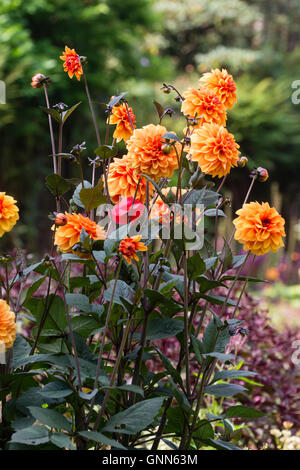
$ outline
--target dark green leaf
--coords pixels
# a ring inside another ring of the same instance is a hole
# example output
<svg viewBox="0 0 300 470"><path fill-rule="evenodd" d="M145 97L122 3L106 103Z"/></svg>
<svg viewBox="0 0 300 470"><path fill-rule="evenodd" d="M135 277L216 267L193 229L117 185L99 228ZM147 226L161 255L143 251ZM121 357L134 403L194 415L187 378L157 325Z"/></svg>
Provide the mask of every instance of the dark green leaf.
<svg viewBox="0 0 300 470"><path fill-rule="evenodd" d="M121 100L122 100L127 93L128 92L122 92L122 93L118 95L113 97L110 101L107 106L111 107L111 108L117 104Z"/></svg>
<svg viewBox="0 0 300 470"><path fill-rule="evenodd" d="M225 416L228 418L247 418L252 419L259 418L264 416L264 413L260 411L247 406L242 405L238 405L236 406L232 406L226 409Z"/></svg>
<svg viewBox="0 0 300 470"><path fill-rule="evenodd" d="M218 439L215 440L209 439L209 444L215 448L219 450L240 450L238 451L242 450L242 449L229 442Z"/></svg>
<svg viewBox="0 0 300 470"><path fill-rule="evenodd" d="M69 421L61 414L54 410L48 408L44 408L35 406L30 406L28 408L32 416L36 419L49 427L61 430L61 429L69 431L71 430L71 425Z"/></svg>
<svg viewBox="0 0 300 470"><path fill-rule="evenodd" d="M69 109L65 111L62 112L62 122L64 125L66 121L70 116L76 109L81 103L82 102L78 102Z"/></svg>
<svg viewBox="0 0 300 470"><path fill-rule="evenodd" d="M149 322L149 326L147 332L147 339L150 340L158 339L162 339L170 337L175 336L183 330L184 325L181 320L164 318L160 318L158 319L154 319Z"/></svg>
<svg viewBox="0 0 300 470"><path fill-rule="evenodd" d="M197 253L189 258L188 257L187 264L188 276L192 279L194 279L202 274L206 271L206 265L199 254L200 253Z"/></svg>
<svg viewBox="0 0 300 470"><path fill-rule="evenodd" d="M202 298L213 304L220 305L221 305L225 304L225 300L227 306L235 306L237 305L236 301L232 300L229 297L226 302L226 297L221 296L212 294L208 295L203 293L197 293L196 292L195 297Z"/></svg>
<svg viewBox="0 0 300 470"><path fill-rule="evenodd" d="M67 293L66 296L66 301L68 305L77 309L84 312L90 312L90 306L89 299L86 295L73 293Z"/></svg>
<svg viewBox="0 0 300 470"><path fill-rule="evenodd" d="M69 386L65 384L66 383L59 381L55 381L57 382L51 382L46 385L42 388L38 389L38 393L46 400L49 398L64 398L72 394L73 390L69 388Z"/></svg>
<svg viewBox="0 0 300 470"><path fill-rule="evenodd" d="M11 442L16 442L28 445L39 445L48 442L50 437L49 432L47 428L43 426L36 425L26 428L25 428L16 432L12 435Z"/></svg>
<svg viewBox="0 0 300 470"><path fill-rule="evenodd" d="M110 418L103 429L105 431L114 432L124 434L134 434L147 428L152 423L159 412L164 400L164 397L160 397L156 398L150 399L137 403L126 410L118 413Z"/></svg>
<svg viewBox="0 0 300 470"><path fill-rule="evenodd" d="M131 303L132 303L132 300L134 293L133 289L125 282L121 280L118 280L114 295L113 302L123 306L122 301L120 297L122 297ZM112 297L113 290L115 282L115 280L113 280L108 283L108 287L104 292L104 299L108 301L110 301Z"/></svg>
<svg viewBox="0 0 300 470"><path fill-rule="evenodd" d="M175 381L176 383L180 385L183 390L184 388L183 382L181 376L178 371L174 368L170 361L158 348L154 347L157 352L159 355L166 370Z"/></svg>
<svg viewBox="0 0 300 470"><path fill-rule="evenodd" d="M155 100L153 100L153 103L155 107L159 117L159 119L161 119L164 113L164 109L162 105Z"/></svg>
<svg viewBox="0 0 300 470"><path fill-rule="evenodd" d="M204 392L204 393L218 397L231 397L240 393L246 390L246 388L242 386L234 384L222 383L218 383L220 384L210 385L205 387Z"/></svg>
<svg viewBox="0 0 300 470"><path fill-rule="evenodd" d="M57 174L51 174L46 177L46 185L50 191L54 196L58 197L62 195L68 191L71 187L71 184L66 180Z"/></svg>
<svg viewBox="0 0 300 470"><path fill-rule="evenodd" d="M41 107L40 108L41 110L52 117L53 119L59 123L60 123L61 119L60 113L57 110L49 108Z"/></svg>
<svg viewBox="0 0 300 470"><path fill-rule="evenodd" d="M204 213L205 216L212 217L216 217L217 214L218 216L219 217L226 217L225 213L220 209L218 209L218 211L215 209L207 209Z"/></svg>
<svg viewBox="0 0 300 470"><path fill-rule="evenodd" d="M178 142L182 141L180 139L175 133L171 132L168 132L166 133L161 137L165 139L174 141Z"/></svg>
<svg viewBox="0 0 300 470"><path fill-rule="evenodd" d="M82 183L80 183L76 188L73 194L73 200L78 207L84 208L85 207L83 203L80 198L80 193L82 189ZM84 188L91 188L92 186L90 182L85 180L84 181Z"/></svg>
<svg viewBox="0 0 300 470"><path fill-rule="evenodd" d="M53 444L60 448L64 448L72 450L75 450L75 448L71 441L66 434L57 432L51 435L50 440Z"/></svg>
<svg viewBox="0 0 300 470"><path fill-rule="evenodd" d="M249 377L257 375L257 374L258 373L249 371L237 370L233 369L235 370L224 370L216 372L215 374L212 382L217 382L215 381L221 380L235 378L241 379L244 377Z"/></svg>
<svg viewBox="0 0 300 470"><path fill-rule="evenodd" d="M81 189L79 194L80 200L84 206L87 212L91 211L91 210L96 208L102 204L106 203L106 198L107 197L102 194L103 184L101 181L100 184L98 182L97 186L89 188L83 188Z"/></svg>
<svg viewBox="0 0 300 470"><path fill-rule="evenodd" d="M199 364L200 364L203 362L202 355L205 351L204 352L204 347L202 343L199 339L192 335L191 336L192 347Z"/></svg>
<svg viewBox="0 0 300 470"><path fill-rule="evenodd" d="M80 431L79 434L80 435L85 438L89 441L93 441L98 443L103 444L106 446L110 446L113 448L119 449L126 450L126 448L115 440L107 437L103 434L99 432L89 431Z"/></svg>
<svg viewBox="0 0 300 470"><path fill-rule="evenodd" d="M112 146L106 145L101 145L94 150L94 153L99 157L104 160L115 157L117 153L117 148Z"/></svg>

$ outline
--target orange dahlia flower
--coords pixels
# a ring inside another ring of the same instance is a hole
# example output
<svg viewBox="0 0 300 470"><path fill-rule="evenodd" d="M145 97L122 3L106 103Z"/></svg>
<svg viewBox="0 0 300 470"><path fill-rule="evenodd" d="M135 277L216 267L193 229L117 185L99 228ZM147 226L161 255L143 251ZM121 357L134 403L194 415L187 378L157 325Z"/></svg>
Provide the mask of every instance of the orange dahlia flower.
<svg viewBox="0 0 300 470"><path fill-rule="evenodd" d="M10 232L13 227L16 223L19 218L19 213L18 215L19 210L15 203L18 202L4 192L0 192L0 237L2 237L5 232Z"/></svg>
<svg viewBox="0 0 300 470"><path fill-rule="evenodd" d="M125 103L118 106L114 106L112 109L112 113L110 117L109 124L117 124L116 128L114 132L113 136L119 143L122 139L126 142L130 138L133 133L132 125L135 129L135 126L136 119L131 107L128 107L128 112Z"/></svg>
<svg viewBox="0 0 300 470"><path fill-rule="evenodd" d="M141 238L141 235L137 236L135 236L131 238L126 238L121 241L119 247L119 251L124 257L129 264L131 264L132 259L138 261L139 258L136 254L137 251L147 251L147 247L145 246L143 242L140 242Z"/></svg>
<svg viewBox="0 0 300 470"><path fill-rule="evenodd" d="M67 252L71 252L74 245L80 242L80 235L83 228L92 240L103 240L106 238L102 227L98 225L93 221L87 217L83 216L82 214L70 213L66 213L67 219L67 223L64 225L58 227L55 233L55 245L57 245L61 252L65 253Z"/></svg>
<svg viewBox="0 0 300 470"><path fill-rule="evenodd" d="M181 110L184 115L193 118L197 118L198 122L198 126L200 126L207 122L215 123L221 125L225 125L227 116L226 113L226 109L224 105L212 90L204 86L200 86L198 90L194 88L190 88L185 92L183 94L184 99Z"/></svg>
<svg viewBox="0 0 300 470"><path fill-rule="evenodd" d="M69 73L68 74L69 78L73 78L74 74L79 82L81 77L83 73L83 71L79 56L76 52L75 49L71 49L67 46L65 46L65 52L64 50L61 57L60 55L60 59L64 61L63 65L64 69L64 71Z"/></svg>
<svg viewBox="0 0 300 470"><path fill-rule="evenodd" d="M244 204L242 208L235 213L239 216L233 221L236 229L234 237L236 240L244 245L243 249L257 255L263 255L269 251L277 252L279 248L284 245L282 239L285 235L284 227L285 221L280 215L275 208L271 208L267 202L261 204L257 202L253 202Z"/></svg>
<svg viewBox="0 0 300 470"><path fill-rule="evenodd" d="M15 340L16 334L16 329L17 329L15 321L15 315L10 309L9 305L4 300L0 300L0 345L4 344L6 350L12 347Z"/></svg>
<svg viewBox="0 0 300 470"><path fill-rule="evenodd" d="M110 166L109 169L107 181L109 193L113 203L118 203L121 197L134 197L136 193L135 199L143 203L145 202L146 196L146 179L142 177L137 188L139 176L135 169L130 166L127 156L124 156L122 159L116 158ZM149 195L152 195L154 188L150 182L149 187Z"/></svg>
<svg viewBox="0 0 300 470"><path fill-rule="evenodd" d="M237 166L240 152L238 151L239 145L234 141L234 136L227 131L227 129L216 124L210 124L206 123L201 127L195 130L191 136L191 145L190 149L191 159L198 162L199 166L204 173L214 177L218 176L220 178L229 173L232 167Z"/></svg>
<svg viewBox="0 0 300 470"><path fill-rule="evenodd" d="M203 74L199 81L205 84L204 85L214 92L222 103L227 107L231 109L237 101L237 97L236 92L237 88L232 76L228 73L226 69L218 70L220 69L215 69L210 72Z"/></svg>
<svg viewBox="0 0 300 470"><path fill-rule="evenodd" d="M163 147L166 142L162 137L167 131L164 126L150 124L140 129L136 129L127 143L128 153L128 160L131 166L136 169L139 173L148 175L155 180L158 180L163 177L170 178L175 170L178 166L178 162L176 152L174 148L168 149L168 152L165 152ZM176 145L179 150L179 145L177 142Z"/></svg>

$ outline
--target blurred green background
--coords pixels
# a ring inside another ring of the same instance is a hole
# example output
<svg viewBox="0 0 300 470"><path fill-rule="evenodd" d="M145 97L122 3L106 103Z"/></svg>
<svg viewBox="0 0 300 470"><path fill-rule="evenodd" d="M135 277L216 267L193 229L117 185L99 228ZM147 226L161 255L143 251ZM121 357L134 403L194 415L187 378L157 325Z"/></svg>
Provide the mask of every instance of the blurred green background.
<svg viewBox="0 0 300 470"><path fill-rule="evenodd" d="M40 72L52 78L49 96L52 105L61 101L70 106L81 100L82 104L69 120L64 129L63 151L68 152L74 144L87 141L86 157L91 156L96 143L82 81L70 80L64 72L59 57L66 44L88 58L86 70L93 101L106 103L112 95L125 90L137 117L137 125L141 126L157 119L152 103L153 98L178 110L180 106L168 95L163 95L160 89L162 82L173 83L182 91L191 84L196 86L201 73L213 67L227 67L238 83L238 103L229 114L228 129L234 133L244 155L249 158L249 166L263 166L268 168L271 177L266 184L256 184L252 199L270 199L288 220L288 249L291 253L296 250L299 236L300 162L300 105L292 104L293 82L300 79L300 2L296 0L183 0L51 0L2 0L0 6L0 77L7 85L7 105L0 105L0 190L16 196L21 208L21 222L6 238L6 243L25 247L36 252L48 248L49 224L46 214L54 208L52 198L44 184L45 176L51 172L50 144L47 116L38 108L45 105L43 91L30 87L31 77ZM249 183L248 169L233 171L227 188L235 197L234 210L241 204ZM166 116L164 124L180 133L182 125L174 117L172 121ZM105 114L99 105L97 112L103 136ZM72 169L64 162L65 176L71 176Z"/></svg>

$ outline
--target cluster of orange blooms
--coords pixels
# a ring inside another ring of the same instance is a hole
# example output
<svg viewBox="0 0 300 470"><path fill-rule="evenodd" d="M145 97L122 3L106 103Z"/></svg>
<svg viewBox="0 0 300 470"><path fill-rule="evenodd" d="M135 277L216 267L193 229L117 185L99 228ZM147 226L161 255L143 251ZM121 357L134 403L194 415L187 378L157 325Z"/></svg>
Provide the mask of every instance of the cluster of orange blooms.
<svg viewBox="0 0 300 470"><path fill-rule="evenodd" d="M227 108L231 109L237 100L236 90L236 86L232 76L224 69L215 69L209 73L205 73L200 79L199 89L191 88L183 93L182 112L186 117L195 121L194 125L186 130L186 134L191 138L191 143L189 151L191 160L196 161L203 172L214 177L222 178L229 173L232 167L237 166L239 159L239 145L236 143L233 135L229 133L225 127L227 118Z"/></svg>
<svg viewBox="0 0 300 470"><path fill-rule="evenodd" d="M231 109L237 100L236 86L232 76L224 69L216 69L201 76L199 89L191 88L183 93L182 112L190 123L185 130L186 137L190 137L190 145L187 149L191 160L197 162L203 173L216 177L225 177L234 166L246 164L239 156L239 145L225 127L227 118L227 108ZM171 178L178 165L178 156L180 152L180 142L168 146L168 140L163 137L168 132L164 126L150 124L140 129L136 129L136 119L132 109L123 101L112 108L109 123L116 126L113 137L118 142L122 140L126 143L127 153L123 158L117 158L110 164L107 179L109 193L112 201L116 204L122 198L131 197L144 204L148 192L150 198L154 192L154 187L150 182L147 189L147 176L157 182L162 178ZM285 235L284 226L285 220L267 203L252 202L244 205L237 213L238 217L233 222L236 229L234 238L244 245L244 249L256 255L262 255L271 250L275 252L284 245L282 239ZM103 229L89 218L81 214L72 213L56 214L54 242L62 253L74 252L74 248L78 243L83 229L92 240L104 240L106 236ZM12 347L16 334L15 315L4 300L0 300L0 343L5 344L5 350ZM19 218L19 210L14 199L0 191L0 237L11 230ZM133 260L138 260L137 251L146 251L147 247L141 241L141 236L123 238L119 245L119 252L130 265ZM79 81L83 73L81 59L75 50L66 47L60 58L64 61L63 66L71 79L74 75ZM169 209L159 196L153 201L150 218L169 219ZM34 88L48 87L47 77L41 74L35 74L30 85ZM266 169L258 168L258 180L265 181L268 176ZM162 191L165 195L168 190L175 192L176 188L168 188Z"/></svg>

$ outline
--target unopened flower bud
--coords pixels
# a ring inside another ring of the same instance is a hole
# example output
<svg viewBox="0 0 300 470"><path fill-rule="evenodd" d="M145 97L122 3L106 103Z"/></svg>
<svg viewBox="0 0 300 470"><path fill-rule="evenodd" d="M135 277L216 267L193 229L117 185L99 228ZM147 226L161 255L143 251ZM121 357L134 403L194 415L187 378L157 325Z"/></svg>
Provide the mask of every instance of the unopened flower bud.
<svg viewBox="0 0 300 470"><path fill-rule="evenodd" d="M248 161L247 157L244 156L243 155L237 163L238 167L245 167L248 162Z"/></svg>
<svg viewBox="0 0 300 470"><path fill-rule="evenodd" d="M167 155L171 153L173 149L172 145L168 144L163 144L161 150L162 148L162 152L166 155Z"/></svg>
<svg viewBox="0 0 300 470"><path fill-rule="evenodd" d="M40 73L37 74L35 74L32 78L31 86L34 88L40 88L44 85L49 88L49 84L51 80L44 75Z"/></svg>
<svg viewBox="0 0 300 470"><path fill-rule="evenodd" d="M180 102L184 100L178 95L179 96L177 96L173 99L177 102Z"/></svg>
<svg viewBox="0 0 300 470"><path fill-rule="evenodd" d="M162 89L165 94L170 94L172 90L171 89L168 85L164 84L163 85Z"/></svg>
<svg viewBox="0 0 300 470"><path fill-rule="evenodd" d="M261 182L265 182L269 177L268 171L264 168L260 167L257 168L258 181Z"/></svg>
<svg viewBox="0 0 300 470"><path fill-rule="evenodd" d="M55 219L55 225L58 226L62 226L66 224L67 222L67 216L65 214L61 213L57 213Z"/></svg>

